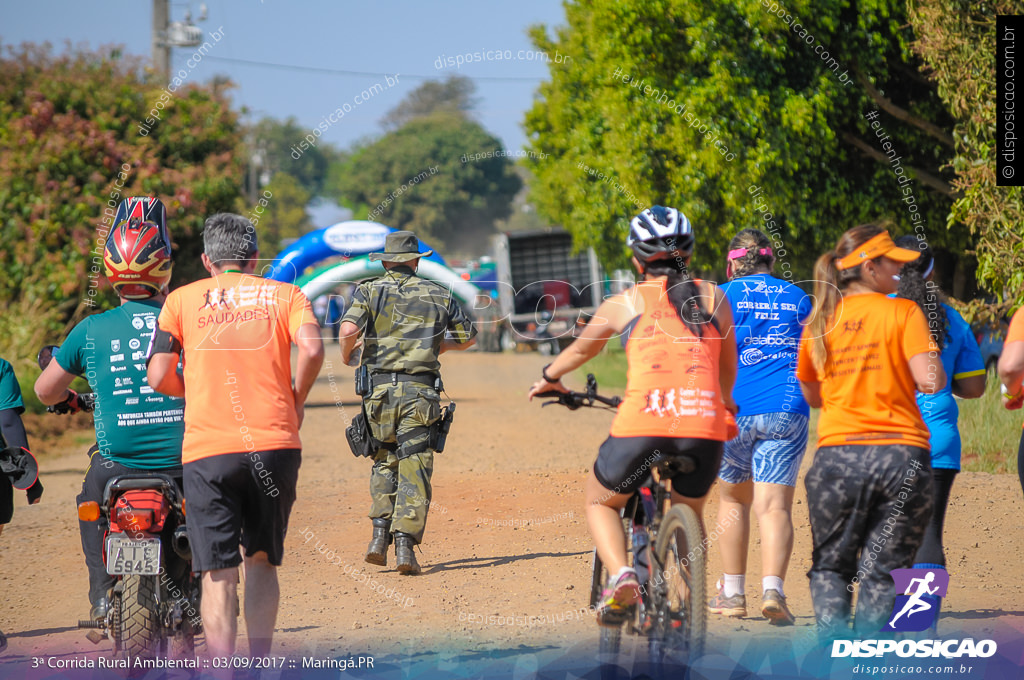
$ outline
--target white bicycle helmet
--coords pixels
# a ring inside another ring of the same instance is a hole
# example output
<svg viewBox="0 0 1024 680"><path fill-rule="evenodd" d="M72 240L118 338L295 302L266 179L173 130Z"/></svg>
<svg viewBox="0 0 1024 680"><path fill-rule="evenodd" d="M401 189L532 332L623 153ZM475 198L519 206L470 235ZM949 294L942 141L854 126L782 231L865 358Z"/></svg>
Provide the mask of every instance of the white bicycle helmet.
<svg viewBox="0 0 1024 680"><path fill-rule="evenodd" d="M656 205L643 211L631 220L627 245L631 247L636 258L642 263L665 257L671 257L673 253L687 254L692 251L694 244L694 237L690 221L683 213L673 208Z"/></svg>

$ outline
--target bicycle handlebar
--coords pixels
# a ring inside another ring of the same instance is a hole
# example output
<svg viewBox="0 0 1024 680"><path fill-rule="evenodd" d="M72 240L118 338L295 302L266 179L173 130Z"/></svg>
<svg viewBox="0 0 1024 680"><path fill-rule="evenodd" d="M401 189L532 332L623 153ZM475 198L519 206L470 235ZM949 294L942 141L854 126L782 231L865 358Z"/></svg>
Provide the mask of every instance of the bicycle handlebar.
<svg viewBox="0 0 1024 680"><path fill-rule="evenodd" d="M596 402L615 409L622 403L622 398L618 396L606 397L598 394L596 378L593 374L588 374L586 391L582 392L549 390L544 392L539 392L535 396L542 398L553 397L551 401L544 402L543 406L554 404L561 404L573 411L583 406L594 407Z"/></svg>

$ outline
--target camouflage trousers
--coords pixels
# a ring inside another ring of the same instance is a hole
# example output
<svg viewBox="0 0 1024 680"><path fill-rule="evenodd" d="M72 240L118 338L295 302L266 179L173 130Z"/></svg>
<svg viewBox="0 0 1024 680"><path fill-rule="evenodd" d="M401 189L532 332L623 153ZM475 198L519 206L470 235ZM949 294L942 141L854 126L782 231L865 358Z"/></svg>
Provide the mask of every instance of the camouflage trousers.
<svg viewBox="0 0 1024 680"><path fill-rule="evenodd" d="M432 493L430 480L433 470L433 451L427 448L428 427L440 418L439 394L432 387L412 382L401 382L396 385L387 384L378 386L363 401L372 436L382 442L398 444L397 451L379 450L375 457L370 480L370 491L372 499L370 518L391 520L391 533L399 532L411 535L418 544L422 540Z"/></svg>
<svg viewBox="0 0 1024 680"><path fill-rule="evenodd" d="M859 582L854 629L860 637L878 637L878 630L887 623L895 600L894 584L888 573L894 569L911 567L931 517L934 495L929 449L904 445L844 445L818 448L805 480L813 542L812 567L808 573L814 610L822 639L848 636L853 592Z"/></svg>

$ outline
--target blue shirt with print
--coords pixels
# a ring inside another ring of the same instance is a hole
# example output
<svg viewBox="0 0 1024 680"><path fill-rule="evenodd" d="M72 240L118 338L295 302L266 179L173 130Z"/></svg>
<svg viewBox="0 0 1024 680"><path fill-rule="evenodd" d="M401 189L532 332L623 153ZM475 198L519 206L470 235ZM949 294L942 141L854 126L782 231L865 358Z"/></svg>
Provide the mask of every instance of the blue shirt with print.
<svg viewBox="0 0 1024 680"><path fill-rule="evenodd" d="M950 306L942 304L947 320L947 333L941 355L941 359L947 378L947 383L943 389L934 394L917 393L917 400L923 418L931 433L930 443L933 468L960 469L961 439L957 424L959 413L958 406L952 392L953 379L985 374L985 368L979 348L970 327L960 314Z"/></svg>
<svg viewBox="0 0 1024 680"><path fill-rule="evenodd" d="M767 274L756 274L736 278L721 286L730 304L733 314L739 360L737 378L733 394L741 416L778 412L795 412L806 416L810 412L795 374L800 336L812 309L811 298L796 286Z"/></svg>

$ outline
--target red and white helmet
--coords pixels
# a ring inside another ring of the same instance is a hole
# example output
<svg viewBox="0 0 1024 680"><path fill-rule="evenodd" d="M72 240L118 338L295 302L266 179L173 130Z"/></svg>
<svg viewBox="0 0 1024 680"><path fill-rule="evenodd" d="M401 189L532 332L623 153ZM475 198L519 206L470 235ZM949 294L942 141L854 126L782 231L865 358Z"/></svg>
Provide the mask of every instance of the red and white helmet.
<svg viewBox="0 0 1024 680"><path fill-rule="evenodd" d="M151 197L129 197L121 203L116 214L113 227L107 239L104 256L105 273L118 295L122 298L132 300L145 299L158 294L169 283L173 266L170 235L167 228L165 207L158 199Z"/></svg>

